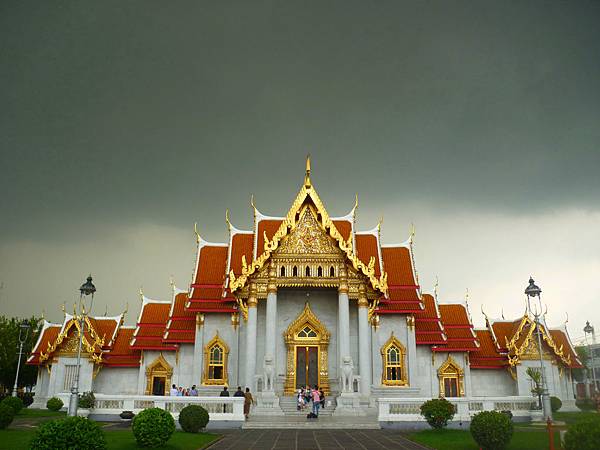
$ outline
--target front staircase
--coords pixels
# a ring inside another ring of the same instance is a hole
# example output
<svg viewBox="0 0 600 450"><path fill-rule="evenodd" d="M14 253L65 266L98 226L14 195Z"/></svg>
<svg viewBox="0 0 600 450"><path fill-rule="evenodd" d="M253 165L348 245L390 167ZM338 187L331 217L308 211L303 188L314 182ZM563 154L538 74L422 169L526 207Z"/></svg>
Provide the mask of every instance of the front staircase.
<svg viewBox="0 0 600 450"><path fill-rule="evenodd" d="M295 396L283 396L279 398L280 406L285 416L301 416L306 417L307 414L312 411L312 403L309 403L303 410L297 411L297 400ZM331 396L325 398L326 408L319 408L319 416L325 417L332 416L336 406L335 397Z"/></svg>

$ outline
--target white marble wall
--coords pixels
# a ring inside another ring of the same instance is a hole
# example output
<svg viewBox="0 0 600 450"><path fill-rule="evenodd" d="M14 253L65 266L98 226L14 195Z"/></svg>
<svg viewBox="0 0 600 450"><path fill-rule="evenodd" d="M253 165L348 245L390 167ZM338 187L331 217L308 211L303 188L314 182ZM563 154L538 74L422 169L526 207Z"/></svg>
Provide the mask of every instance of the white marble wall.
<svg viewBox="0 0 600 450"><path fill-rule="evenodd" d="M498 396L514 396L518 395L517 383L512 378L506 369L472 369L471 374L472 388L473 396Z"/></svg>
<svg viewBox="0 0 600 450"><path fill-rule="evenodd" d="M137 394L137 380L139 369L136 367L103 367L93 381L93 391L97 393L110 394Z"/></svg>

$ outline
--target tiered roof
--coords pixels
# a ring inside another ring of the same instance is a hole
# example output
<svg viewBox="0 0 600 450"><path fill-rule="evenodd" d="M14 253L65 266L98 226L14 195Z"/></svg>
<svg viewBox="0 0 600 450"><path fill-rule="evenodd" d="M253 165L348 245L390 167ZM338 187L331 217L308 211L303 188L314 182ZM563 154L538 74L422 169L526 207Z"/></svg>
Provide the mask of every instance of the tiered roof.
<svg viewBox="0 0 600 450"><path fill-rule="evenodd" d="M431 349L434 351L463 351L470 352L478 350L479 343L473 329L473 325L470 318L466 304L440 304L439 309L441 316L443 326L447 339L445 343L441 345L436 345Z"/></svg>
<svg viewBox="0 0 600 450"><path fill-rule="evenodd" d="M188 298L188 293L173 287L173 301L172 301L168 320L166 324L163 340L164 343L195 343L196 313L184 308Z"/></svg>
<svg viewBox="0 0 600 450"><path fill-rule="evenodd" d="M163 337L171 308L171 302L165 301L152 300L144 296L142 300L142 305L135 330L131 342L131 348L141 350L177 350L177 345L163 341Z"/></svg>
<svg viewBox="0 0 600 450"><path fill-rule="evenodd" d="M437 303L433 295L427 294L423 294L424 310L420 313L415 315L415 327L416 341L417 345L424 345L443 344L447 342L447 339L441 319Z"/></svg>

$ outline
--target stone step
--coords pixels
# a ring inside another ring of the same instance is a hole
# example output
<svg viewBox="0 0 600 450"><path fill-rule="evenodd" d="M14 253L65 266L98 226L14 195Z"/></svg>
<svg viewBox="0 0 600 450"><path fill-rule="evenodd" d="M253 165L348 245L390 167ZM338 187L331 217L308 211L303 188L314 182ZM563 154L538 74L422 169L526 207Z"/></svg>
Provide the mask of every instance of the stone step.
<svg viewBox="0 0 600 450"><path fill-rule="evenodd" d="M343 417L323 417L321 416L317 419L309 419L297 417L274 417L270 418L262 417L251 417L242 426L243 429L381 429L376 419L371 418Z"/></svg>

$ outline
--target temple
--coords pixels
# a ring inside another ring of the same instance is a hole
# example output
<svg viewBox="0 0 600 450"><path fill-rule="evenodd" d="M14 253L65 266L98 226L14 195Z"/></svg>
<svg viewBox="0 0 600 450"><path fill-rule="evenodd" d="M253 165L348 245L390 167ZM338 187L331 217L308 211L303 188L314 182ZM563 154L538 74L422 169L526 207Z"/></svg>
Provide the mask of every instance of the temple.
<svg viewBox="0 0 600 450"><path fill-rule="evenodd" d="M238 230L226 214L227 238L223 243L206 242L196 231L196 257L189 289L181 290L172 285L172 299L160 301L141 295L141 307L134 327L124 326L124 313L114 317L85 317L80 391L94 391L99 399L135 398L137 408L168 394L171 384L187 387L197 384L201 398L216 396L223 386L249 387L258 400L254 415L295 414L291 395L304 385L321 386L330 402L329 414L361 416L378 413L379 421L418 420L418 405L429 398L446 397L464 406L465 416L482 409L530 410L536 399L531 396L532 382L525 371L530 367L538 368L543 360L550 393L562 399L565 409L574 406L573 368L581 367L565 327L537 326L528 310L516 320L495 320L485 317L485 329L474 328L467 303L441 302L435 293L425 293L420 286L413 249L413 233L401 244L382 244L380 223L367 232L355 229L358 200L346 216L330 217L311 181L309 159L301 187L285 216L264 216L251 201L254 218L252 230ZM65 311L63 323L44 323L28 364L39 365L35 402L42 405L51 396L68 396L76 369L75 355L82 323ZM116 411L124 403L103 403L109 409ZM537 338L539 331L542 343L541 356Z"/></svg>

